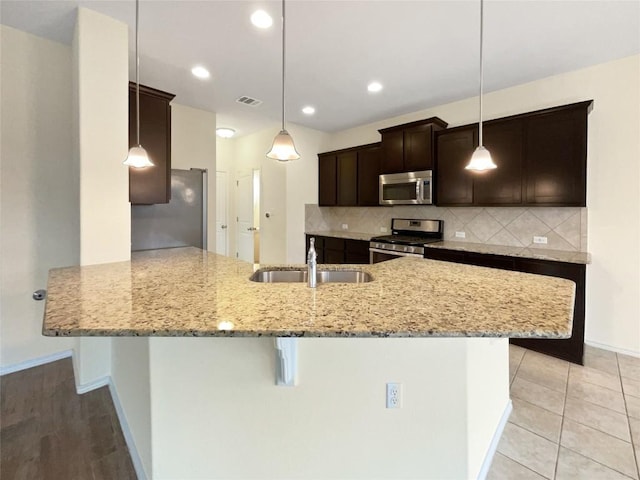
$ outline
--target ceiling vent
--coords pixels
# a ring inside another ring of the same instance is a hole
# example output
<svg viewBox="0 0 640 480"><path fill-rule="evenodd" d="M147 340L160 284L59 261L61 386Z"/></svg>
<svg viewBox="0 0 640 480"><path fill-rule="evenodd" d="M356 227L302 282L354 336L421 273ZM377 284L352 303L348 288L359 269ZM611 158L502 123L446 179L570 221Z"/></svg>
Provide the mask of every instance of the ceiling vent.
<svg viewBox="0 0 640 480"><path fill-rule="evenodd" d="M237 97L236 102L246 105L254 107L256 107L264 103L260 100L250 97L246 96L242 96L238 98Z"/></svg>

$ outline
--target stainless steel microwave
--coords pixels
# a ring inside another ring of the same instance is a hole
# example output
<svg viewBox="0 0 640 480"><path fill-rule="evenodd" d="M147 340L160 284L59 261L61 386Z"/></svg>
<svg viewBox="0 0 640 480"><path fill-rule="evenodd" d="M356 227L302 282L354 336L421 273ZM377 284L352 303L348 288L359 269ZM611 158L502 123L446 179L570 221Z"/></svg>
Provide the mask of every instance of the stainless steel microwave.
<svg viewBox="0 0 640 480"><path fill-rule="evenodd" d="M425 171L380 175L379 178L379 205L423 204L428 205L432 204L432 170L425 170Z"/></svg>

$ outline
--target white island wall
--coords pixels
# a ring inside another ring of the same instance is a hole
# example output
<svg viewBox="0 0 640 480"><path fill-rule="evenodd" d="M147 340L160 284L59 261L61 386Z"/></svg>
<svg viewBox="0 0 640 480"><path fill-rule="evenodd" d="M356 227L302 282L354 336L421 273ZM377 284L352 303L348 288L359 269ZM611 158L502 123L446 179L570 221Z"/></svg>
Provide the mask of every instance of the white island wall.
<svg viewBox="0 0 640 480"><path fill-rule="evenodd" d="M509 411L507 339L474 338L346 339L324 338L299 340L299 384L294 387L276 387L274 338L150 338L153 464L154 479L326 479L477 478L505 412ZM385 383L402 382L402 409L385 409Z"/></svg>

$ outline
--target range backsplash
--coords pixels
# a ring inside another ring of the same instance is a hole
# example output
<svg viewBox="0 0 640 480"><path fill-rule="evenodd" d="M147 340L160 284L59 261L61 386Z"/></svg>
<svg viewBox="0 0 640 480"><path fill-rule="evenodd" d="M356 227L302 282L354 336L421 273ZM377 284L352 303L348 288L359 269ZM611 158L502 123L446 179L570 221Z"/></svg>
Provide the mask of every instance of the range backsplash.
<svg viewBox="0 0 640 480"><path fill-rule="evenodd" d="M305 231L342 231L342 224L347 224L349 231L380 235L382 226L390 230L391 218L444 219L444 240L501 245L572 251L587 251L587 208L574 207L531 207L527 208L509 207L466 207L452 208L428 206L360 207L320 207L315 204L305 204ZM533 236L546 236L548 244L533 244ZM464 231L467 238L456 238L455 233Z"/></svg>

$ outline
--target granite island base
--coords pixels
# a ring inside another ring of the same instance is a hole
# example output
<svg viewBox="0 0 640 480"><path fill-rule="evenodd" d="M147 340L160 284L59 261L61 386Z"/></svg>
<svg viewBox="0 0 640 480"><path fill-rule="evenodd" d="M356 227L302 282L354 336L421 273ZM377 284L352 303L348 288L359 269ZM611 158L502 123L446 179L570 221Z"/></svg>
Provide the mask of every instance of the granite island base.
<svg viewBox="0 0 640 480"><path fill-rule="evenodd" d="M130 262L51 270L43 329L44 335L110 336L112 383L130 427L130 446L149 479L337 478L478 478L485 471L510 409L508 389L508 336L563 338L570 334L574 284L566 280L421 259L403 259L362 267L374 280L364 284L324 284L313 290L298 284L261 284L248 281L255 266L190 248L136 254ZM276 387L274 380L276 361L273 337L324 337L299 339L299 378L296 388ZM402 409L385 409L385 384L402 383ZM205 336L245 338L168 338ZM318 268L355 268L343 265Z"/></svg>

